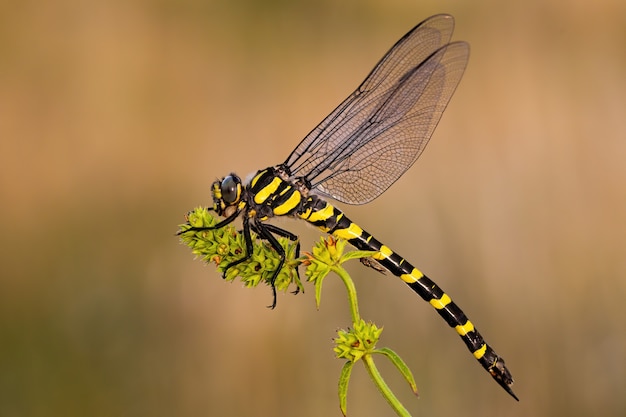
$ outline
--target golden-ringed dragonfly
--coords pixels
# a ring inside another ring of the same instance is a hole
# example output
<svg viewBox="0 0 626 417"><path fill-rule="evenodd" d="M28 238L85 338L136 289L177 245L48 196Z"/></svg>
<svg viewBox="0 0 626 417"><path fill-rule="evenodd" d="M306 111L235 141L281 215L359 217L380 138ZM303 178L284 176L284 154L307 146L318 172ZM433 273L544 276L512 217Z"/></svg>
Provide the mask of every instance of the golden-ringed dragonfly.
<svg viewBox="0 0 626 417"><path fill-rule="evenodd" d="M297 242L297 236L265 221L275 216L288 216L303 219L325 232L346 240L358 249L376 251L373 259L382 267L401 279L422 298L433 306L439 314L460 336L474 357L509 394L517 399L511 388L513 379L503 360L486 342L465 314L438 285L407 261L353 222L339 209L323 199L328 197L346 204L365 204L375 199L396 181L418 158L426 146L465 70L469 55L469 45L465 42L450 42L455 20L449 15L441 14L430 17L417 25L396 43L378 63L358 88L305 137L283 163L260 170L245 184L234 172L212 184L213 211L225 218L213 227L191 227L188 231L218 229L242 217L246 253L242 258L228 265L226 270L249 258L253 247L251 229L271 245L280 256L281 261L272 278L272 284L284 264L285 252L275 236L281 236ZM274 298L271 308L276 306L276 289L272 285Z"/></svg>

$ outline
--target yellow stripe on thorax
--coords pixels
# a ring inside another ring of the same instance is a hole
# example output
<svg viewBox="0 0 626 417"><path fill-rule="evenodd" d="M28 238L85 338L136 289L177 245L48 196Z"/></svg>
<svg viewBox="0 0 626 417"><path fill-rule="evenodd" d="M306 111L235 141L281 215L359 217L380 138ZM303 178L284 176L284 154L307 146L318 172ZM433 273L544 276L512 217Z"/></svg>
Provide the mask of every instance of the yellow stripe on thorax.
<svg viewBox="0 0 626 417"><path fill-rule="evenodd" d="M268 171L267 169L257 173L250 183L250 187L252 188L256 185L257 181Z"/></svg>
<svg viewBox="0 0 626 417"><path fill-rule="evenodd" d="M273 193L275 193L278 188L282 182L281 178L275 177L272 182L260 190L255 194L254 199L255 203L260 204L264 203Z"/></svg>
<svg viewBox="0 0 626 417"><path fill-rule="evenodd" d="M273 209L274 214L279 216L287 213L298 205L301 199L300 192L294 189L292 195L283 203Z"/></svg>

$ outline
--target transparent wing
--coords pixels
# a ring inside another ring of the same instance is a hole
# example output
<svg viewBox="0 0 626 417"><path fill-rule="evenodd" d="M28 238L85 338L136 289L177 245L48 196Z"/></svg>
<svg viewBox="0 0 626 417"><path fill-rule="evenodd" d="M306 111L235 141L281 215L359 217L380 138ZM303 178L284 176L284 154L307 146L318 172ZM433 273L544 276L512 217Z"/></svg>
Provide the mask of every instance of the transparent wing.
<svg viewBox="0 0 626 417"><path fill-rule="evenodd" d="M454 26L453 18L448 15L436 15L419 24L395 44L357 89L313 130L304 139L292 153L284 164L293 176L306 178L312 189L340 201L351 204L367 203L380 195L415 162L425 147L463 74L469 55L469 46L463 42L449 42Z"/></svg>

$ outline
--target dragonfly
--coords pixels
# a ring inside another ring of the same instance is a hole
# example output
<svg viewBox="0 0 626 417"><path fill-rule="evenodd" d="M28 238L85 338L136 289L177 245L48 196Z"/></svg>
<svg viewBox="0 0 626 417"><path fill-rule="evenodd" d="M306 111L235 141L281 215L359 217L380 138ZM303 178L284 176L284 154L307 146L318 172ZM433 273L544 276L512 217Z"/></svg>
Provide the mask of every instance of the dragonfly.
<svg viewBox="0 0 626 417"><path fill-rule="evenodd" d="M259 170L245 183L234 172L212 183L213 211L224 219L211 227L192 227L184 232L223 228L238 218L242 219L246 253L239 259L229 264L224 271L250 258L253 250L252 230L261 239L267 241L280 256L280 262L271 279L274 298L271 308L276 306L275 280L285 261L285 251L276 237L298 241L296 234L266 222L275 217L292 217L304 220L336 238L344 239L359 250L374 251L373 259L377 269L383 269L398 277L423 299L429 303L450 326L454 328L472 354L502 388L518 401L511 387L513 379L503 360L485 340L465 314L438 285L406 260L348 218L341 209L330 203L327 198L351 205L365 204L380 196L418 159L427 144L463 74L469 58L469 45L462 41L451 41L455 18L444 13L426 19L407 33L388 51L354 92L350 95L303 139L283 163ZM298 243L296 256L300 256Z"/></svg>

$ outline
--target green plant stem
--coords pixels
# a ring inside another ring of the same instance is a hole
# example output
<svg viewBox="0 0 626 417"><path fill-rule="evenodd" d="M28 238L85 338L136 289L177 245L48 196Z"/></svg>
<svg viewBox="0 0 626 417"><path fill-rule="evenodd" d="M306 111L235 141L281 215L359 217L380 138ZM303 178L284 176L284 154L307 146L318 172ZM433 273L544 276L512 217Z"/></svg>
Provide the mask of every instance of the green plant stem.
<svg viewBox="0 0 626 417"><path fill-rule="evenodd" d="M374 362L373 356L370 352L363 354L362 358L366 369L378 390L399 417L410 417L410 414L393 393L382 377ZM359 314L356 288L353 281L346 270L340 266L333 266L332 269L341 279L344 283L347 292L353 325L356 328L361 319ZM345 394L343 397L340 383L340 399L342 406L342 411L345 415ZM344 389L347 394L347 380ZM349 379L349 372L346 377ZM412 380L412 377L408 379Z"/></svg>
<svg viewBox="0 0 626 417"><path fill-rule="evenodd" d="M375 365L371 354L365 354L362 358L369 374L375 385L381 394L398 415L402 417L411 417L410 413L405 409L386 383L379 372Z"/></svg>
<svg viewBox="0 0 626 417"><path fill-rule="evenodd" d="M346 287L352 320L353 324L357 323L361 320L358 308L358 303L357 299L356 288L353 281L346 270L342 267L338 266L334 266L332 269L341 279Z"/></svg>

